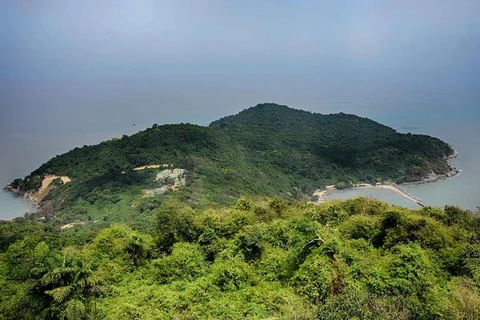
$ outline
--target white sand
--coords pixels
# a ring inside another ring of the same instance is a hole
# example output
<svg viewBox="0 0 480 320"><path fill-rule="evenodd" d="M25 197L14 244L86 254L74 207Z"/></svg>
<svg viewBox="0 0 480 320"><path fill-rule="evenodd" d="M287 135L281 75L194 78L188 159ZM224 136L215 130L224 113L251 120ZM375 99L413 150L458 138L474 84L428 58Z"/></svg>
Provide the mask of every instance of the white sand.
<svg viewBox="0 0 480 320"><path fill-rule="evenodd" d="M392 191L406 199L415 203L421 206L424 206L421 200L412 196L406 192L400 189L395 185L386 185L382 184L378 185L373 185L364 183L356 185L351 189L361 189L365 188L376 189L381 189L388 190ZM332 191L337 189L333 186L327 186L325 190L318 190L314 192L314 196L318 197L317 203L321 203L325 201L324 196L328 194L330 190Z"/></svg>

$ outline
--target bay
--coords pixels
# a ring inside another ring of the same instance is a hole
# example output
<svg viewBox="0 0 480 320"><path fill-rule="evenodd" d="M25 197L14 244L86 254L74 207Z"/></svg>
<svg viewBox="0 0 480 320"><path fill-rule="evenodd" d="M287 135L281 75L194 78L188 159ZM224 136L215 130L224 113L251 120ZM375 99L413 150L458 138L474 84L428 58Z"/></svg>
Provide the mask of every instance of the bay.
<svg viewBox="0 0 480 320"><path fill-rule="evenodd" d="M421 184L405 185L400 185L399 188L419 199L427 206L457 205L465 209L474 209L480 205L480 189L479 185L480 177L480 130L478 124L478 120L476 116L469 117L452 114L443 118L435 117L410 119L406 118L392 119L386 119L383 123L390 125L400 132L407 132L427 134L437 137L451 144L460 154L458 158L450 160L451 164L462 171L459 175L434 182ZM385 190L363 189L352 189L348 190L334 190L324 199L343 199L360 196L370 197L407 207L415 207L414 203L408 201L397 194ZM397 120L402 121L401 125Z"/></svg>

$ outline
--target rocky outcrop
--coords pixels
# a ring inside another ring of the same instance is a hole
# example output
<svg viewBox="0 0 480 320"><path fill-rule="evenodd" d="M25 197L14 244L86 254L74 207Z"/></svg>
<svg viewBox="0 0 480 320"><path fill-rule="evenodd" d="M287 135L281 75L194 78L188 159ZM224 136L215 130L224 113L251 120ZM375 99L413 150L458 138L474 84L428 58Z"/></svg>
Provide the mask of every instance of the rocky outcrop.
<svg viewBox="0 0 480 320"><path fill-rule="evenodd" d="M42 201L55 186L52 184L56 179L60 179L61 183L64 184L71 182L71 179L67 176L46 175L48 176L45 176L39 189L34 191L23 191L19 188L15 188L12 183L8 183L4 188L7 192L10 192L14 194L28 199L37 205Z"/></svg>
<svg viewBox="0 0 480 320"><path fill-rule="evenodd" d="M426 183L436 182L437 181L442 180L453 177L461 173L461 170L460 170L453 166L450 162L451 159L457 158L460 154L455 149L454 152L450 155L444 157L443 160L446 161L449 168L448 172L444 174L438 174L432 171L429 174L429 175L420 181L416 182L411 182L405 184L409 185L416 185Z"/></svg>
<svg viewBox="0 0 480 320"><path fill-rule="evenodd" d="M186 169L181 169L176 168L174 169L168 169L160 171L157 175L155 180L160 184L160 187L155 189L145 191L146 193L151 195L162 194L168 190L175 190L182 186L186 185Z"/></svg>

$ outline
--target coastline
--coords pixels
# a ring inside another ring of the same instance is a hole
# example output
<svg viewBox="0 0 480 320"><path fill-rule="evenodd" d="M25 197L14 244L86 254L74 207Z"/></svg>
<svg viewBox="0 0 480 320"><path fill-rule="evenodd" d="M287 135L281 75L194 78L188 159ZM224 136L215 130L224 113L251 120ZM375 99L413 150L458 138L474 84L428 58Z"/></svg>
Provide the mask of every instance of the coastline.
<svg viewBox="0 0 480 320"><path fill-rule="evenodd" d="M38 198L32 195L27 192L24 192L11 186L11 183L9 183L3 188L3 192L4 191L11 194L16 197L22 198L30 202L33 211L28 213L33 213L37 212L40 207L40 204Z"/></svg>
<svg viewBox="0 0 480 320"><path fill-rule="evenodd" d="M33 193L25 192L17 188L13 187L11 182L6 185L3 189L4 190L11 193L29 200L38 207L43 198L47 195L49 191L51 191L53 186L52 182L57 179L60 179L63 184L68 184L72 180L67 176L46 175L43 179L40 188Z"/></svg>
<svg viewBox="0 0 480 320"><path fill-rule="evenodd" d="M357 184L352 187L347 190L358 189L366 189L387 190L391 191L404 198L416 204L421 207L424 207L425 205L420 199L413 196L401 189L395 184L388 185L386 184L378 184L374 185L365 183ZM313 202L317 204L322 203L326 201L324 197L332 191L340 190L331 185L326 187L329 189L323 190L317 190L313 195L318 197L318 200Z"/></svg>
<svg viewBox="0 0 480 320"><path fill-rule="evenodd" d="M422 201L422 200L408 193L400 188L399 186L419 185L436 182L442 180L444 180L448 178L452 178L459 175L461 171L452 165L449 161L458 157L460 154L458 151L454 150L453 154L444 157L443 159L447 164L450 170L445 174L436 174L432 172L426 177L419 181L409 182L404 183L400 184L377 184L373 185L368 183L360 183L353 186L350 190L355 189L364 189L364 188L389 190L414 203L422 207L426 206ZM318 190L313 193L313 196L319 197L314 203L318 204L326 201L324 196L328 195L331 191L339 190L333 185L327 185L324 190Z"/></svg>
<svg viewBox="0 0 480 320"><path fill-rule="evenodd" d="M0 189L0 202L2 206L0 209L0 221L11 221L17 218L23 218L33 213L38 212L38 208L33 202L28 199L7 191L3 189Z"/></svg>
<svg viewBox="0 0 480 320"><path fill-rule="evenodd" d="M11 183L9 183L2 189L5 191L19 197L24 198L28 200L34 204L35 206L39 206L38 199L27 192L24 192L19 189L12 187Z"/></svg>
<svg viewBox="0 0 480 320"><path fill-rule="evenodd" d="M449 170L446 174L436 174L433 172L430 173L428 177L425 178L420 181L407 182L400 184L403 185L409 186L414 185L420 185L435 182L449 178L453 178L459 175L462 171L453 166L450 162L450 160L454 159L460 156L460 153L454 149L454 153L448 156L446 156L442 159L448 164Z"/></svg>
<svg viewBox="0 0 480 320"><path fill-rule="evenodd" d="M0 211L0 220L5 220L10 221L19 218L26 217L27 215L36 214L40 209L40 204L33 198L16 189L11 187L7 185L0 190L1 193L4 193L1 200L2 206L7 205Z"/></svg>

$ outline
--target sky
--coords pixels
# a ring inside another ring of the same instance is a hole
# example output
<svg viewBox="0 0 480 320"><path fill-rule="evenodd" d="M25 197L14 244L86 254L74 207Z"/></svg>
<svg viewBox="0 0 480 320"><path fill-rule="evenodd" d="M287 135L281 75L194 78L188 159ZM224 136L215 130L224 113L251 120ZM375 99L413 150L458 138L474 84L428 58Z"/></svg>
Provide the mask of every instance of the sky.
<svg viewBox="0 0 480 320"><path fill-rule="evenodd" d="M129 134L154 124L189 122L202 125L262 102L274 102L319 113L347 112L371 117L380 121L404 117L480 117L480 2L476 0L417 0L363 1L259 0L255 1L179 0L171 1L129 0L42 0L0 0L0 148L13 159L27 156L38 162L79 145L90 144L125 133Z"/></svg>

